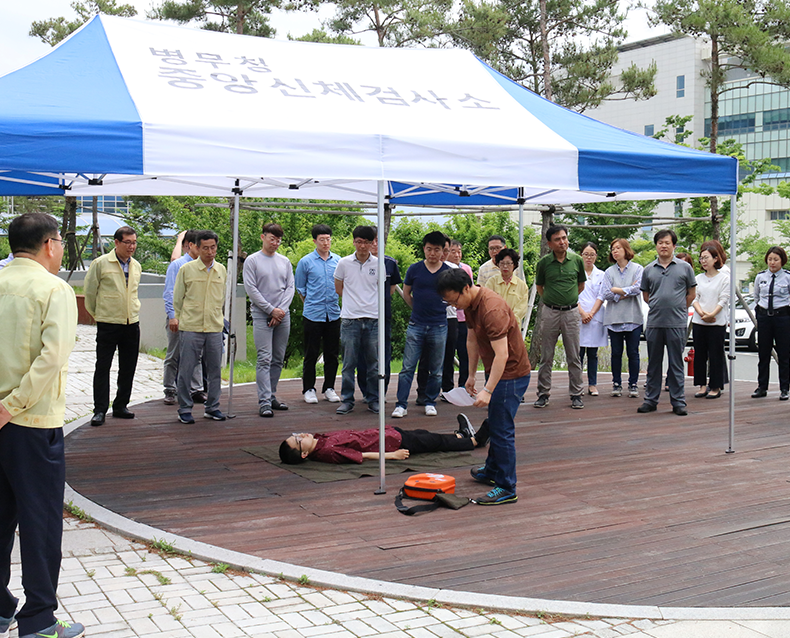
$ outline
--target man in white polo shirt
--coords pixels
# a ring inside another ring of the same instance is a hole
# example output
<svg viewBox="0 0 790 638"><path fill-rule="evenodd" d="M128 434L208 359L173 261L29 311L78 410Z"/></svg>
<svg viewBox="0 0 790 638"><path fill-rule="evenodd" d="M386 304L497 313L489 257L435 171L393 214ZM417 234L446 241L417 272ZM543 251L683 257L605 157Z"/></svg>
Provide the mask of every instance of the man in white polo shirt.
<svg viewBox="0 0 790 638"><path fill-rule="evenodd" d="M341 339L343 350L341 401L336 414L346 414L354 410L355 372L359 357L363 358L367 366L366 400L368 404L368 410L375 413L379 412L377 342L378 330L378 258L371 254L371 246L377 235L372 226L357 226L352 232L356 252L339 260L334 276L336 291L342 297L341 320Z"/></svg>

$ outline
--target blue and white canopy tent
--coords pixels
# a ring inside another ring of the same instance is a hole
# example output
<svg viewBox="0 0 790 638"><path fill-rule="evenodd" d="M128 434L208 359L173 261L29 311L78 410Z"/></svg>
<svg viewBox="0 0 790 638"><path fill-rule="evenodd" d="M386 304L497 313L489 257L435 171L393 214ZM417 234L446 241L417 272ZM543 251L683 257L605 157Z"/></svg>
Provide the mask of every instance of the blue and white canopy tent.
<svg viewBox="0 0 790 638"><path fill-rule="evenodd" d="M325 199L377 203L381 228L385 202L410 205L521 204L559 204L736 194L738 161L658 141L612 127L547 101L488 67L469 52L451 49L392 49L277 41L98 15L41 59L0 78L0 195L187 195L236 196L243 196ZM380 275L380 303L383 308L383 271Z"/></svg>

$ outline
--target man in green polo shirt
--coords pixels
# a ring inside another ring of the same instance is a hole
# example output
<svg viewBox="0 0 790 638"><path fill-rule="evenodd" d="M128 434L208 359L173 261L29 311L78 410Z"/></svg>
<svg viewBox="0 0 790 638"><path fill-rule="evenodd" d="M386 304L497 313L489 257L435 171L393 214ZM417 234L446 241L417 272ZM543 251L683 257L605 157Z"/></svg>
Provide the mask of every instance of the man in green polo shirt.
<svg viewBox="0 0 790 638"><path fill-rule="evenodd" d="M568 251L567 227L555 224L547 229L546 236L550 252L538 261L536 272L536 288L542 299L544 306L542 313L541 345L542 353L538 375L536 408L544 408L549 404L553 358L558 337L562 335L568 365L571 408L582 409L584 405L582 400L583 384L580 354L580 315L577 309L579 293L584 290L586 275L581 257Z"/></svg>

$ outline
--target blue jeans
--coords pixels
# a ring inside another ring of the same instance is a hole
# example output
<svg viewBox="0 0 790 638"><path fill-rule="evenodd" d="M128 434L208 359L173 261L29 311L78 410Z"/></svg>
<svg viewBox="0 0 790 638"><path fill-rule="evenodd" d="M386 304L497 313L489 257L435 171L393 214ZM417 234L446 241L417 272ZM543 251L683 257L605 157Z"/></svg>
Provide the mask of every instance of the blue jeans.
<svg viewBox="0 0 790 638"><path fill-rule="evenodd" d="M609 331L611 346L611 366L614 386L622 386L622 380L621 372L622 366L622 359L624 343L628 359L628 370L629 374L628 381L629 388L637 386L640 367L640 360L639 347L641 331L641 326L631 331L621 332Z"/></svg>
<svg viewBox="0 0 790 638"><path fill-rule="evenodd" d="M586 352L588 363L588 367L587 371L588 381L588 386L597 386L598 356L598 347L584 347L583 345L580 349L580 361L583 366L584 357Z"/></svg>
<svg viewBox="0 0 790 638"><path fill-rule="evenodd" d="M341 319L341 338L343 355L341 398L342 402L354 405L355 373L360 359L364 359L367 367L367 376L364 397L369 404L378 401L378 360L377 355L378 319L368 318L359 319Z"/></svg>
<svg viewBox="0 0 790 638"><path fill-rule="evenodd" d="M484 473L495 481L496 486L512 492L516 492L516 481L515 416L530 381L530 374L520 378L509 380L500 380L493 392L488 408L488 421L490 433L488 457L486 461Z"/></svg>
<svg viewBox="0 0 790 638"><path fill-rule="evenodd" d="M428 357L428 381L426 385L426 398L425 405L435 405L441 387L442 375L447 329L447 325L429 325L417 324L410 321L407 329L402 370L398 376L397 407L406 408L416 367L424 350Z"/></svg>

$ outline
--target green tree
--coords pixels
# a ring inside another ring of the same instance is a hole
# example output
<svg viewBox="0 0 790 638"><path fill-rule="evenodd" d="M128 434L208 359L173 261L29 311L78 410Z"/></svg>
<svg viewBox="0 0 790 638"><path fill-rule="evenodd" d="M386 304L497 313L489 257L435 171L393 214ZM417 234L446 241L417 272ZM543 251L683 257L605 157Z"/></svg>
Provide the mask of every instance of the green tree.
<svg viewBox="0 0 790 638"><path fill-rule="evenodd" d="M71 5L78 17L70 20L64 17L52 18L46 20L33 22L29 32L30 36L37 37L47 44L54 46L67 37L95 15L100 14L130 17L137 15L137 11L133 5L127 4L118 5L116 0L87 0L83 2L74 0Z"/></svg>
<svg viewBox="0 0 790 638"><path fill-rule="evenodd" d="M679 32L708 40L711 44L711 59L710 68L706 75L711 98L710 134L708 141L709 152L716 153L719 141L719 98L725 92L744 88L743 83L727 84L727 73L735 69L744 69L756 74L754 80L747 82L747 86L754 83L766 83L790 87L790 55L785 44L790 38L790 7L785 0L768 1L762 0L657 0L651 22L664 24ZM723 219L717 198L711 197L709 201L712 238L720 239L720 227Z"/></svg>
<svg viewBox="0 0 790 638"><path fill-rule="evenodd" d="M214 31L273 38L276 32L269 22L271 10L280 6L279 0L185 0L180 2L176 0L165 0L146 14L148 18L158 20L171 20L182 24L194 21L201 23L203 29Z"/></svg>
<svg viewBox="0 0 790 638"><path fill-rule="evenodd" d="M311 33L298 37L293 37L289 34L287 39L298 41L312 42L332 44L357 45L361 45L360 41L344 34L329 35L324 29L314 29Z"/></svg>
<svg viewBox="0 0 790 638"><path fill-rule="evenodd" d="M655 63L642 70L633 65L621 73L617 85L611 79L612 66L616 63L618 46L623 43L627 34L622 25L626 16L617 0L487 0L463 0L459 18L451 25L450 34L456 44L470 49L496 69L539 94L566 107L579 111L597 106L607 99L646 99L656 94L653 82L656 71Z"/></svg>

